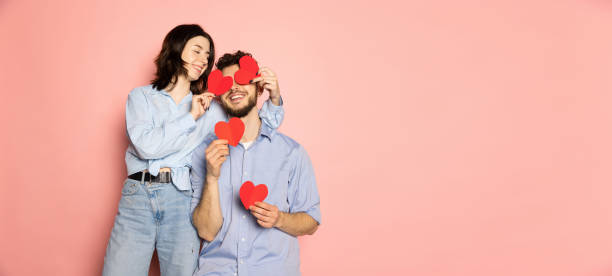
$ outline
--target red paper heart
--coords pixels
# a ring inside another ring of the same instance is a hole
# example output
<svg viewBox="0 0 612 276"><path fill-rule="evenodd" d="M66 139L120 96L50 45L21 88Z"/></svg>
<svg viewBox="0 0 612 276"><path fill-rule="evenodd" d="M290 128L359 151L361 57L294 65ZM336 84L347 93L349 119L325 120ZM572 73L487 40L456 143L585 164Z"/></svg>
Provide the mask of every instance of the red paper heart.
<svg viewBox="0 0 612 276"><path fill-rule="evenodd" d="M243 85L250 84L250 81L255 78L255 74L249 71L247 71L240 69L234 74L234 78L236 81L236 83Z"/></svg>
<svg viewBox="0 0 612 276"><path fill-rule="evenodd" d="M229 120L229 123L221 121L215 125L215 133L219 139L223 139L228 140L228 143L233 146L237 146L243 135L245 128L244 123L238 117L234 117Z"/></svg>
<svg viewBox="0 0 612 276"><path fill-rule="evenodd" d="M232 77L228 76L224 76L220 70L214 70L209 74L207 84L208 86L208 90L218 96L223 94L229 90L232 87L233 83Z"/></svg>
<svg viewBox="0 0 612 276"><path fill-rule="evenodd" d="M268 187L264 184L260 184L256 186L250 181L245 181L240 189L240 198L246 210L248 210L250 206L254 205L255 202L262 202L266 198L268 193Z"/></svg>
<svg viewBox="0 0 612 276"><path fill-rule="evenodd" d="M259 70L259 67L256 61L252 57L248 56L243 56L239 61L240 69L234 74L234 78L238 84L243 84L241 85L249 84L250 81L255 78L261 76L257 74Z"/></svg>

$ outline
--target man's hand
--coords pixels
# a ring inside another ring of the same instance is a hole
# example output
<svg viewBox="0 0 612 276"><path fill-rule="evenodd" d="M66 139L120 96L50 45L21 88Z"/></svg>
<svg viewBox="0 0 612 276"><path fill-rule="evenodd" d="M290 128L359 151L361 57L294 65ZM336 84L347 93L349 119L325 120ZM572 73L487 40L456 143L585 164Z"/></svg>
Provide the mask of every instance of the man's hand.
<svg viewBox="0 0 612 276"><path fill-rule="evenodd" d="M257 223L261 226L265 228L280 227L282 223L281 223L283 212L279 211L277 207L273 205L263 202L255 202L254 205L250 206L249 210L251 211L251 214L257 218Z"/></svg>
<svg viewBox="0 0 612 276"><path fill-rule="evenodd" d="M190 112L195 121L196 120L198 119L203 115L210 105L211 100L213 99L215 95L213 93L209 92L204 92L203 94L197 95L193 95L192 100L192 104Z"/></svg>
<svg viewBox="0 0 612 276"><path fill-rule="evenodd" d="M206 154L206 175L207 179L213 179L218 180L220 174L220 170L221 166L226 159L229 154L228 140L220 139L214 141L210 143L205 152Z"/></svg>
<svg viewBox="0 0 612 276"><path fill-rule="evenodd" d="M259 73L261 76L252 80L252 83L257 83L257 85L262 87L269 92L269 96L272 103L276 105L280 105L280 90L277 77L273 71L266 67L262 67L264 68L260 68Z"/></svg>
<svg viewBox="0 0 612 276"><path fill-rule="evenodd" d="M265 228L270 228L274 227L284 232L294 236L311 235L318 229L318 222L309 215L303 212L291 213L281 212L276 206L263 202L255 202L255 205L249 207L251 214L255 216L259 225Z"/></svg>

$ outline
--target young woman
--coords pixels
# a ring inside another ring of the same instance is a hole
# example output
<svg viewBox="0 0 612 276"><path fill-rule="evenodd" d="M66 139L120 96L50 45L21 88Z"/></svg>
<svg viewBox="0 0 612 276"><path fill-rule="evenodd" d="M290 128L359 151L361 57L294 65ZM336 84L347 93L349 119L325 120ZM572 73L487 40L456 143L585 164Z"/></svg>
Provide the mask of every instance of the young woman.
<svg viewBox="0 0 612 276"><path fill-rule="evenodd" d="M128 174L123 186L117 214L105 255L103 275L147 275L153 251L157 249L162 275L192 275L197 264L200 242L191 220L190 207L192 192L189 176L192 152L213 130L216 123L227 118L222 109L213 99L213 93L201 91L208 86L206 82L214 62L214 46L212 38L199 25L179 25L170 31L164 39L161 51L155 61L157 68L156 76L151 85L136 88L129 93L126 108L127 135L130 142L125 158ZM280 95L270 95L260 112L263 122L273 128L278 128L283 118Z"/></svg>

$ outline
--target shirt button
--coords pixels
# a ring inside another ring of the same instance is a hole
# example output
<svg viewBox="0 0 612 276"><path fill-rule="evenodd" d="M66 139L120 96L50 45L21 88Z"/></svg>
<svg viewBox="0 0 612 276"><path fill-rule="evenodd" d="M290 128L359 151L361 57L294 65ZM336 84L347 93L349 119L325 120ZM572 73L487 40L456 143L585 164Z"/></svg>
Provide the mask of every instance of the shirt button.
<svg viewBox="0 0 612 276"><path fill-rule="evenodd" d="M245 242L245 238L244 237L240 239L242 240L240 241Z"/></svg>
<svg viewBox="0 0 612 276"><path fill-rule="evenodd" d="M248 174L248 172L245 171L244 174L246 177Z"/></svg>
<svg viewBox="0 0 612 276"><path fill-rule="evenodd" d="M243 215L242 218L245 219L246 217L246 215Z"/></svg>
<svg viewBox="0 0 612 276"><path fill-rule="evenodd" d="M243 260L240 260L240 264L243 264L244 263Z"/></svg>

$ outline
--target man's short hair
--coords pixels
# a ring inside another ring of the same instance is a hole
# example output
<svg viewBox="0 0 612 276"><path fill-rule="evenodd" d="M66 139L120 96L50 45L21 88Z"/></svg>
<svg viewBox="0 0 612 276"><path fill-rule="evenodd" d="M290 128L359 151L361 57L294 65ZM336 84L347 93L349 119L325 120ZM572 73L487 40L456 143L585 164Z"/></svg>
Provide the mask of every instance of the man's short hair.
<svg viewBox="0 0 612 276"><path fill-rule="evenodd" d="M222 70L226 67L233 65L239 65L239 60L244 56L248 56L252 57L253 56L249 53L238 50L239 51L237 51L233 53L227 53L220 57L216 64L217 69Z"/></svg>

